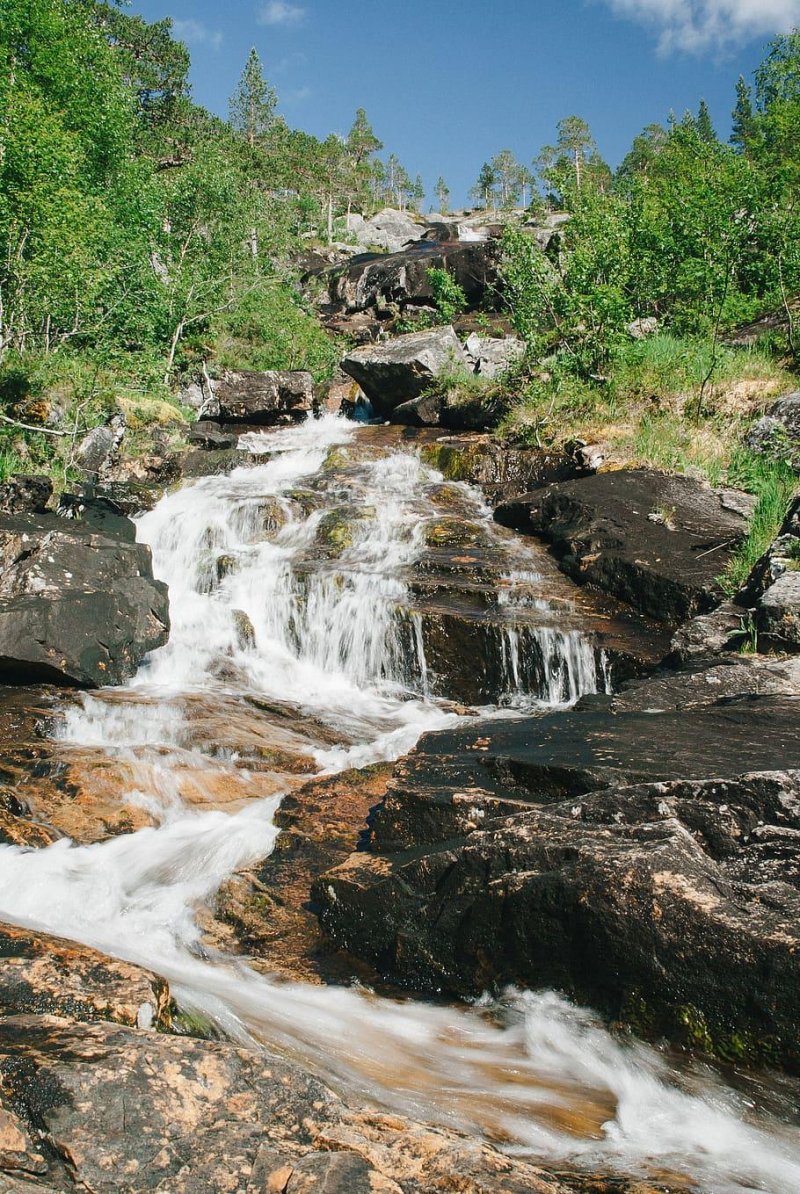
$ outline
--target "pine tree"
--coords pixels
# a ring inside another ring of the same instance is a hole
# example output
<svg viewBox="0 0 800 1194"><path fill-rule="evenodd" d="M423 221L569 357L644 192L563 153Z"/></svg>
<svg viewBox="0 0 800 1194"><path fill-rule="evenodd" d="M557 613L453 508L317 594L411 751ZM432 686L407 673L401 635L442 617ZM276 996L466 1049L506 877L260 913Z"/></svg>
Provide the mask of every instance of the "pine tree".
<svg viewBox="0 0 800 1194"><path fill-rule="evenodd" d="M519 199L521 188L520 164L509 149L503 149L491 160L491 165L500 194L500 203L503 208L511 208Z"/></svg>
<svg viewBox="0 0 800 1194"><path fill-rule="evenodd" d="M705 143L712 144L716 143L718 139L715 131L708 106L705 100L701 99L697 117L695 123L696 130L700 137Z"/></svg>
<svg viewBox="0 0 800 1194"><path fill-rule="evenodd" d="M230 123L235 129L244 134L251 147L267 132L273 120L277 99L275 91L265 80L259 56L255 48L251 48L244 70L229 105Z"/></svg>
<svg viewBox="0 0 800 1194"><path fill-rule="evenodd" d="M497 182L496 174L491 164L487 162L482 167L475 185L470 193L483 208L487 210L494 207L496 198L495 189Z"/></svg>
<svg viewBox="0 0 800 1194"><path fill-rule="evenodd" d="M346 141L347 152L356 167L360 166L372 156L383 148L383 143L377 138L367 117L365 109L358 108L351 128Z"/></svg>
<svg viewBox="0 0 800 1194"><path fill-rule="evenodd" d="M439 207L439 211L443 214L447 214L449 205L450 191L443 177L439 176L435 188L435 193Z"/></svg>
<svg viewBox="0 0 800 1194"><path fill-rule="evenodd" d="M419 211L424 201L426 192L421 175L418 174L415 179L410 189L410 201L415 211Z"/></svg>
<svg viewBox="0 0 800 1194"><path fill-rule="evenodd" d="M756 118L752 98L752 89L741 75L736 83L736 103L732 116L733 125L730 141L742 153L746 153L753 143L756 136Z"/></svg>

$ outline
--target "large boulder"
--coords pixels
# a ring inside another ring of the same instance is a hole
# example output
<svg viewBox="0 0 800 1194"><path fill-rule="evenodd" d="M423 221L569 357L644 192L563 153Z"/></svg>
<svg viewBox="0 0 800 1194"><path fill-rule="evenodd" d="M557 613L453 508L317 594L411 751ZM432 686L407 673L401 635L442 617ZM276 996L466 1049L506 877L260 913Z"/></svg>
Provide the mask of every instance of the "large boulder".
<svg viewBox="0 0 800 1194"><path fill-rule="evenodd" d="M492 240L468 242L422 242L398 253L357 258L327 273L329 300L333 311L352 314L360 312L389 309L401 310L408 307L433 306L435 297L429 276L430 269L445 269L463 290L469 306L473 308L493 299L499 282L498 268L499 254L498 241Z"/></svg>
<svg viewBox="0 0 800 1194"><path fill-rule="evenodd" d="M406 212L402 212L391 208L386 208L367 219L356 213L351 213L348 222L348 231L355 239L360 248L367 250L380 250L395 254L411 243L421 240L429 228L426 223L414 218Z"/></svg>
<svg viewBox="0 0 800 1194"><path fill-rule="evenodd" d="M758 626L761 638L773 648L786 651L800 651L800 570L790 570L781 575L769 588L759 602L758 615Z"/></svg>
<svg viewBox="0 0 800 1194"><path fill-rule="evenodd" d="M461 344L453 328L448 326L407 334L383 343L354 349L342 359L341 369L356 381L379 414L388 416L400 405L419 398L439 375L449 370L467 367Z"/></svg>
<svg viewBox="0 0 800 1194"><path fill-rule="evenodd" d="M736 491L716 490L698 480L640 469L604 473L561 484L500 504L494 515L501 524L539 536L549 542L563 570L580 583L588 583L614 595L644 613L675 626L688 617L711 610L722 599L719 577L744 535L754 500Z"/></svg>
<svg viewBox="0 0 800 1194"><path fill-rule="evenodd" d="M30 684L41 681L89 687L120 683L132 676L145 654L167 642L169 627L167 586L153 578L150 548L135 542L132 523L125 537L80 521L45 515L0 516L0 677L5 682Z"/></svg>
<svg viewBox="0 0 800 1194"><path fill-rule="evenodd" d="M508 723L487 722L427 736L396 770L383 803L370 817L370 851L361 850L317 881L312 891L324 929L336 944L375 965L383 977L426 991L474 995L493 986L557 987L648 1034L664 1034L727 1057L744 1056L800 1065L796 1025L800 1009L800 852L800 750L796 733L799 699L775 696L676 711L582 711Z"/></svg>
<svg viewBox="0 0 800 1194"><path fill-rule="evenodd" d="M125 421L121 414L116 414L104 425L93 428L84 437L76 449L75 462L79 469L92 476L98 476L109 471L116 462L125 433Z"/></svg>
<svg viewBox="0 0 800 1194"><path fill-rule="evenodd" d="M313 376L306 371L237 371L225 370L219 378L210 381L209 386L211 392L199 411L199 419L230 423L241 423L265 425L278 425L301 420L314 411L315 401Z"/></svg>

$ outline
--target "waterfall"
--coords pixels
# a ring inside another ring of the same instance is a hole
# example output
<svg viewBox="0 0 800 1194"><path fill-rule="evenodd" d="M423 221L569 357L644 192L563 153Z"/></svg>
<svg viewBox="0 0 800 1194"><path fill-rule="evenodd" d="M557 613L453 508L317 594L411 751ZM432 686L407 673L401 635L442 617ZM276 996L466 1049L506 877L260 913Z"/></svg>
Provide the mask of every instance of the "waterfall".
<svg viewBox="0 0 800 1194"><path fill-rule="evenodd" d="M551 993L515 994L469 1007L390 1000L352 989L272 982L238 961L204 958L195 913L235 871L269 854L277 836L275 778L246 771L223 740L198 742L189 720L193 702L222 702L233 718L253 700L281 703L329 728L329 741L314 749L319 774L400 756L427 730L458 724L463 719L430 694L433 684L425 648L425 611L415 606L407 577L425 555L425 526L437 512L433 493L443 479L406 451L325 470L331 451L346 450L358 440L356 427L330 418L246 440L264 459L252 468L194 482L167 496L138 522L138 537L152 546L155 572L170 585L173 627L170 643L150 657L125 691L89 694L64 716L63 741L129 759L139 768L137 795L157 817L156 826L83 847L64 840L40 851L0 846L0 918L67 937L154 970L168 979L178 1003L213 1017L229 1036L255 1046L264 1041L300 1059L350 1097L502 1141L513 1151L570 1166L597 1167L651 1175L671 1169L710 1194L741 1194L756 1189L776 1194L800 1187L800 1152L784 1130L708 1071L680 1074L649 1046L619 1042L592 1016ZM532 565L503 577L488 631L501 667L502 703L567 703L607 681L590 640L537 590L541 578ZM188 764L211 779L222 774L241 786L242 806L232 813L187 806L180 777ZM486 516L478 497L458 491L477 521Z"/></svg>

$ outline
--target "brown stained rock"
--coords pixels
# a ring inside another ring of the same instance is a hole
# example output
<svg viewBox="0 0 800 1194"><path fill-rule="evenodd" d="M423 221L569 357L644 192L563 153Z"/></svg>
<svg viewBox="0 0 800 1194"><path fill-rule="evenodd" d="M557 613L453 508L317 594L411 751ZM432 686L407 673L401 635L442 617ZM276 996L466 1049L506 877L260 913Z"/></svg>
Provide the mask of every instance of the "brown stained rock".
<svg viewBox="0 0 800 1194"><path fill-rule="evenodd" d="M14 1111L0 1092L0 1191L4 1190L2 1172L25 1174L42 1174L47 1172L47 1163L44 1156L34 1142L27 1125Z"/></svg>
<svg viewBox="0 0 800 1194"><path fill-rule="evenodd" d="M255 968L263 972L312 983L350 980L358 965L330 948L321 935L318 920L309 902L313 879L344 860L355 849L370 810L383 798L392 767L385 764L307 782L285 797L275 819L282 831L270 856L261 863L231 878L219 891L214 915L205 919L206 940L218 948L250 955Z"/></svg>
<svg viewBox="0 0 800 1194"><path fill-rule="evenodd" d="M29 1013L52 1014L78 1021L108 1020L132 1026L154 1026L166 1031L170 1026L170 996L166 982L152 973L125 962L114 960L90 948L52 936L8 925L0 925L0 1015L9 1016Z"/></svg>
<svg viewBox="0 0 800 1194"><path fill-rule="evenodd" d="M102 1194L169 1190L170 1194L273 1194L322 1194L427 1194L561 1194L581 1189L522 1161L503 1156L485 1144L450 1131L367 1110L351 1110L323 1084L289 1061L219 1043L163 1036L105 1024L73 1025L52 1017L27 1016L0 1021L0 1090L26 1126L34 1124L46 1132L52 1150L48 1178L54 1180L60 1158L78 1187ZM597 1189L587 1177L583 1190Z"/></svg>
<svg viewBox="0 0 800 1194"><path fill-rule="evenodd" d="M0 688L0 843L41 847L64 835L83 845L156 824L159 816L136 800L136 791L158 795L163 778L159 766L173 748L148 748L111 757L102 748L76 747L53 736L67 706L76 698L60 690ZM213 700L194 694L175 701L175 719L181 723L182 746L190 748L172 760L168 774L185 803L206 809L220 808L233 812L247 802L287 791L317 769L313 752L338 740L330 730L287 704L214 694ZM125 691L111 691L94 698L120 707L133 706L146 718L148 699ZM193 746L202 751L216 741L238 756L236 764L191 754ZM166 801L175 796L173 787L163 794Z"/></svg>

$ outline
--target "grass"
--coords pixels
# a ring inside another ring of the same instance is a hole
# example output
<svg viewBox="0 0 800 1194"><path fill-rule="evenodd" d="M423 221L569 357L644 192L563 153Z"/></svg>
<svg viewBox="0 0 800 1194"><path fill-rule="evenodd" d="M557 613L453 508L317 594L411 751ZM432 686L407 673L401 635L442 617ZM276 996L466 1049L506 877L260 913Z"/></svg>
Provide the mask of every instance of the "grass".
<svg viewBox="0 0 800 1194"><path fill-rule="evenodd" d="M680 338L665 333L631 344L615 359L605 382L588 382L572 375L561 360L555 360L521 389L498 430L507 440L545 447L558 446L576 438L603 444L609 465L644 466L702 477L717 485L725 479L728 465L752 420L780 393L792 389L797 383L767 350L719 348L713 383L705 389L702 416L695 417L702 386L713 362L708 341Z"/></svg>
<svg viewBox="0 0 800 1194"><path fill-rule="evenodd" d="M769 547L777 535L789 505L798 487L798 478L787 461L758 455L741 448L734 456L727 475L728 482L756 495L757 503L748 527L748 534L720 579L725 591L732 596L743 587L753 567Z"/></svg>

